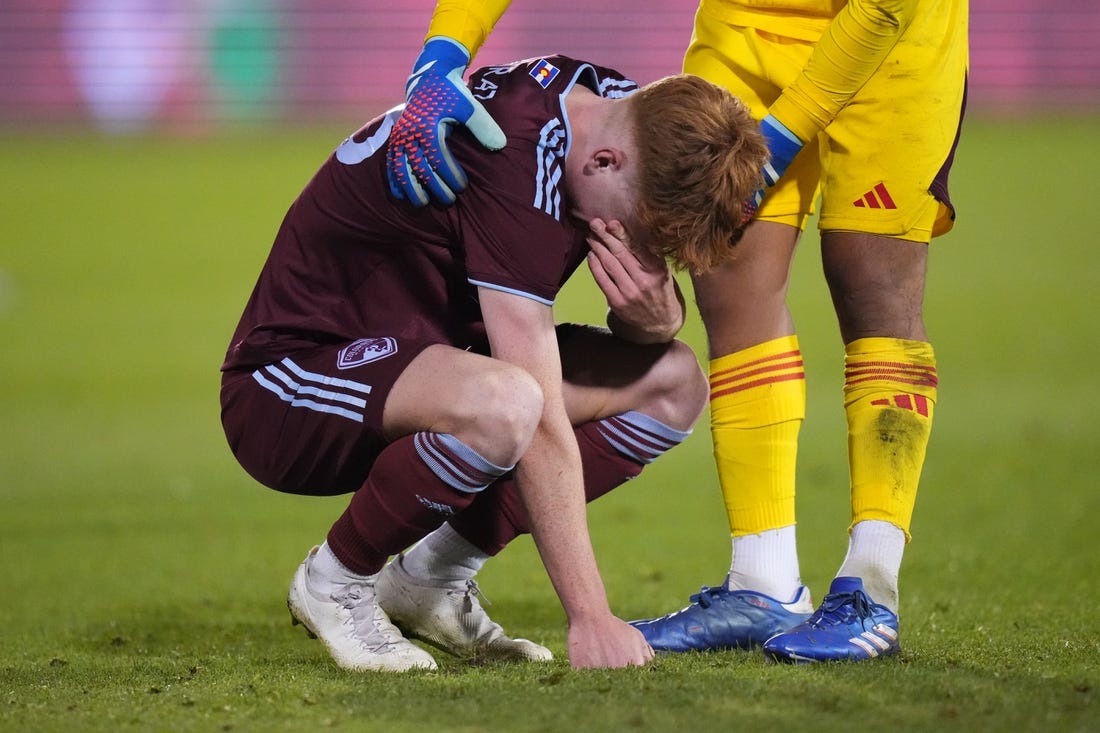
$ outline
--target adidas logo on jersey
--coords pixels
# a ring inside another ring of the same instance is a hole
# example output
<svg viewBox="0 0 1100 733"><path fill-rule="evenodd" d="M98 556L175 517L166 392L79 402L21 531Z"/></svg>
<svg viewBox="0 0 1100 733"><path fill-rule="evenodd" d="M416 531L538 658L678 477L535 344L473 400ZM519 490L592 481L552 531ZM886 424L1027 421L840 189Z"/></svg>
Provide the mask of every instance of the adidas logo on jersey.
<svg viewBox="0 0 1100 733"><path fill-rule="evenodd" d="M854 207L880 209L896 209L897 206L890 195L884 183L880 182L871 190L867 192L860 198L855 200L853 203Z"/></svg>

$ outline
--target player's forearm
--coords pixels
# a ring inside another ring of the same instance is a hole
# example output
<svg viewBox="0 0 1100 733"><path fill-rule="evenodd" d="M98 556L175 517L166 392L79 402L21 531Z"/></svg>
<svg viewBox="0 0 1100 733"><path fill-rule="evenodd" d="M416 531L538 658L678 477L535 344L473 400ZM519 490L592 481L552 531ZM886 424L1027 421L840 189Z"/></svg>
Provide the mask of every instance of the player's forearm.
<svg viewBox="0 0 1100 733"><path fill-rule="evenodd" d="M438 0L431 21L426 38L440 35L449 37L462 43L469 52L472 60L497 22L510 5L510 0Z"/></svg>
<svg viewBox="0 0 1100 733"><path fill-rule="evenodd" d="M818 42L803 72L782 94L768 111L804 142L808 141L827 125L876 71L913 19L919 0L850 0L829 25L826 32Z"/></svg>
<svg viewBox="0 0 1100 733"><path fill-rule="evenodd" d="M580 456L572 429L561 407L561 415L544 420L527 451L516 467L517 486L529 519L532 536L551 581L571 624L583 618L611 614L604 586L598 570L587 526L586 507Z"/></svg>

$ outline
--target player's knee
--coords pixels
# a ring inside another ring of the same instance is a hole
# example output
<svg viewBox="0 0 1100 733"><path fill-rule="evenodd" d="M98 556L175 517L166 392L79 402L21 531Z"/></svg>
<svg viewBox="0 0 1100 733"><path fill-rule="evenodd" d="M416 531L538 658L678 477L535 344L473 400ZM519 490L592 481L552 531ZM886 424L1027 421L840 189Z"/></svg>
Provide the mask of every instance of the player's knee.
<svg viewBox="0 0 1100 733"><path fill-rule="evenodd" d="M707 405L709 394L708 381L693 350L683 342L675 340L668 345L666 352L650 371L648 377L652 381L647 393L647 404L639 406L640 410L677 429L688 430L697 420Z"/></svg>
<svg viewBox="0 0 1100 733"><path fill-rule="evenodd" d="M487 456L492 455L494 461L501 465L511 465L518 461L529 444L541 417L543 406L543 394L537 381L525 370L507 365L485 373L478 383L478 404L471 428L470 442Z"/></svg>

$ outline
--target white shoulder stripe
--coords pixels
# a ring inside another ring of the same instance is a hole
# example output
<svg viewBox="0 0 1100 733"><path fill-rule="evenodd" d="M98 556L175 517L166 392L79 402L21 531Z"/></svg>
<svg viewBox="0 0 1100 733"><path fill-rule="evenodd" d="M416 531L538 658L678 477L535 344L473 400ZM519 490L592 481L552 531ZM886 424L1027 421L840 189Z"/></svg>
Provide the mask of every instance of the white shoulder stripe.
<svg viewBox="0 0 1100 733"><path fill-rule="evenodd" d="M546 123L540 132L539 144L537 149L536 190L533 206L560 221L561 196L558 188L562 177L561 159L563 159L566 141L566 135L562 120L555 118Z"/></svg>
<svg viewBox="0 0 1100 733"><path fill-rule="evenodd" d="M628 96L638 90L637 84L634 81L611 78L605 78L600 80L599 85L599 92L602 97L614 99Z"/></svg>

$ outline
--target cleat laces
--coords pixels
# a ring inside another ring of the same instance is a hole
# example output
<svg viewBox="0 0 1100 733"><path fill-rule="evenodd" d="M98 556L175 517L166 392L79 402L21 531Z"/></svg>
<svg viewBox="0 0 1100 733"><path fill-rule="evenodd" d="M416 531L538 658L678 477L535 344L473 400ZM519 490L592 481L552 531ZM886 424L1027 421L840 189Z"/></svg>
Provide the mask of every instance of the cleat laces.
<svg viewBox="0 0 1100 733"><path fill-rule="evenodd" d="M451 591L452 594L462 594L468 606L468 611L472 611L475 601L479 605L490 606L492 604L473 578L465 580L465 587L459 590Z"/></svg>
<svg viewBox="0 0 1100 733"><path fill-rule="evenodd" d="M849 593L828 594L824 599L821 606L806 623L815 628L844 625L855 621L866 627L865 622L873 616L872 604L869 598L861 590Z"/></svg>
<svg viewBox="0 0 1100 733"><path fill-rule="evenodd" d="M705 609L710 607L713 603L712 599L722 594L726 590L721 587L716 587L702 586L700 592L689 597L689 601L698 605Z"/></svg>
<svg viewBox="0 0 1100 733"><path fill-rule="evenodd" d="M474 579L467 579L462 587L448 591L448 595L461 597L462 612L465 616L464 623L476 642L483 644L492 642L504 635L502 627L489 617L483 606L492 605Z"/></svg>
<svg viewBox="0 0 1100 733"><path fill-rule="evenodd" d="M390 622L379 605L373 602L363 602L365 585L351 584L330 595L330 598L348 612L348 616L344 623L350 626L356 639L363 648L373 653L382 653L393 651L398 643L404 639L397 628Z"/></svg>

